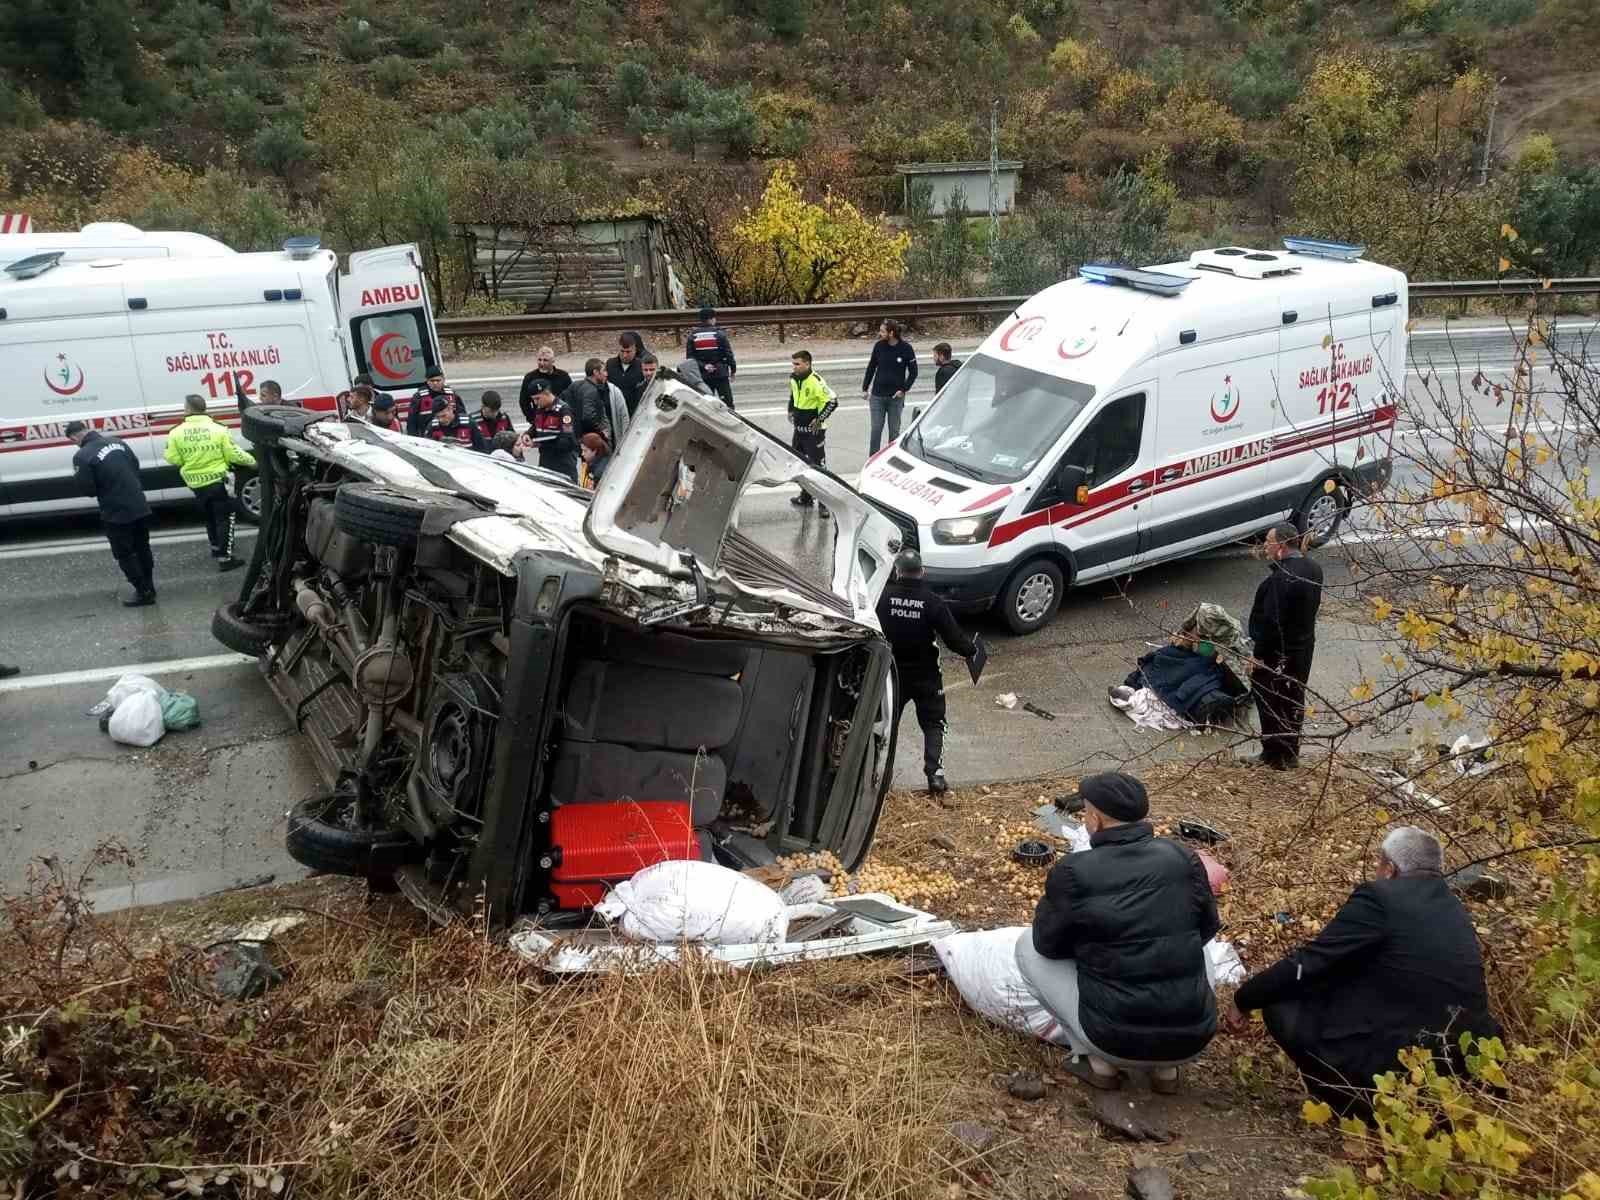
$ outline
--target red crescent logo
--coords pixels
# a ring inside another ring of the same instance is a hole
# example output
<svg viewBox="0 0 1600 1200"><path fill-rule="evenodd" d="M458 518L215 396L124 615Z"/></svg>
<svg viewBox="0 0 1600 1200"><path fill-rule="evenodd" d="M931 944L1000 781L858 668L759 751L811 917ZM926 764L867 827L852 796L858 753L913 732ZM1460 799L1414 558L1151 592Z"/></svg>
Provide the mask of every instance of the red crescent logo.
<svg viewBox="0 0 1600 1200"><path fill-rule="evenodd" d="M57 395L69 397L78 393L84 387L85 379L82 369L62 355L58 355L56 360L62 364L60 369L65 378L62 382L69 382L73 374L76 373L76 381L65 387L58 387L51 380L49 367L44 370L43 379L47 388Z"/></svg>
<svg viewBox="0 0 1600 1200"><path fill-rule="evenodd" d="M1225 385L1222 395L1222 408L1219 412L1217 397L1214 392L1210 402L1210 409L1213 420L1219 424L1226 423L1238 411L1240 399L1238 391L1231 387L1231 383L1225 381Z"/></svg>
<svg viewBox="0 0 1600 1200"><path fill-rule="evenodd" d="M1028 343L1044 328L1045 320L1044 316L1035 315L1020 320L1001 335L1000 344L1001 350L1010 351Z"/></svg>
<svg viewBox="0 0 1600 1200"><path fill-rule="evenodd" d="M1071 360L1085 355L1092 351L1097 344L1097 338L1092 331L1073 338L1065 338L1058 343L1057 352L1059 357L1065 360Z"/></svg>
<svg viewBox="0 0 1600 1200"><path fill-rule="evenodd" d="M381 335L373 342L369 352L372 369L389 380L404 381L410 374L409 366L412 356L409 345L404 341L403 335L395 332L390 332ZM384 354L386 346L395 341L400 341L403 355L402 361L408 364L407 369L399 371L394 370L385 361Z"/></svg>

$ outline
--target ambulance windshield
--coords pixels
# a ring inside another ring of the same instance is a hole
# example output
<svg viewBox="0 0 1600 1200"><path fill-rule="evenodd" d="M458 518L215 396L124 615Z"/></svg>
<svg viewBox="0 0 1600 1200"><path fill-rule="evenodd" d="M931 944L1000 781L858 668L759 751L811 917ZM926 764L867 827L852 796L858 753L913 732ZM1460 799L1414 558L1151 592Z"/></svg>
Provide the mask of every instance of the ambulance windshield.
<svg viewBox="0 0 1600 1200"><path fill-rule="evenodd" d="M1095 393L1092 385L1051 376L978 353L970 359L940 394L918 424L899 444L906 451L984 481L1013 482L1023 479L1051 449Z"/></svg>

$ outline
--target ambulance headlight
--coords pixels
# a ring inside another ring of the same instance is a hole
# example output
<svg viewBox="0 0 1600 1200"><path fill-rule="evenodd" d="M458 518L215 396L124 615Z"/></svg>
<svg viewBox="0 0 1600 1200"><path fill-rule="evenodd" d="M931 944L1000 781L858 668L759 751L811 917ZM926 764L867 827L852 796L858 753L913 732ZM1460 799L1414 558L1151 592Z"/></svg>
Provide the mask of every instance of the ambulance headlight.
<svg viewBox="0 0 1600 1200"><path fill-rule="evenodd" d="M932 536L934 543L942 545L961 545L987 542L1002 510L998 509L986 514L956 517L935 521L932 525Z"/></svg>

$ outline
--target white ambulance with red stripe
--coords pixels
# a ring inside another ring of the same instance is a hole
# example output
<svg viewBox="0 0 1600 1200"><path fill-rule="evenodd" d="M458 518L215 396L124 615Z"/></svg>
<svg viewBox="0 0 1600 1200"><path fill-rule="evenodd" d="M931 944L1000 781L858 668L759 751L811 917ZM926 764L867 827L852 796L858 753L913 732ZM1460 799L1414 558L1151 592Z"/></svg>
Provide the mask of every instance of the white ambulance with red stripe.
<svg viewBox="0 0 1600 1200"><path fill-rule="evenodd" d="M1052 619L1066 589L1249 536L1279 521L1293 520L1319 545L1333 535L1356 496L1388 480L1390 440L1403 387L1408 299L1404 274L1361 258L1362 246L1287 238L1281 252L1228 247L1197 252L1188 261L1139 269L1097 265L1032 297L994 331L903 435L865 464L857 487L901 527L904 544L920 550L931 586L964 611L997 607L1014 631L1031 632Z"/></svg>
<svg viewBox="0 0 1600 1200"><path fill-rule="evenodd" d="M94 499L79 493L70 467L74 448L63 431L75 419L125 438L138 454L147 490L153 502L189 496L164 456L166 433L183 419L184 396L196 392L211 401L213 417L237 427L240 396L255 400L263 380L279 382L286 402L328 409L356 372L369 372L378 386L404 396L423 383L425 366L439 361L433 314L417 250L409 245L352 253L342 273L336 255L312 238L292 238L280 252L238 253L198 235L151 234L140 254L118 255L104 232L91 227L77 233L2 239L51 243L20 258L0 253L0 361L6 368L0 392L0 518L94 508ZM239 492L247 514L252 507L253 480L242 479Z"/></svg>

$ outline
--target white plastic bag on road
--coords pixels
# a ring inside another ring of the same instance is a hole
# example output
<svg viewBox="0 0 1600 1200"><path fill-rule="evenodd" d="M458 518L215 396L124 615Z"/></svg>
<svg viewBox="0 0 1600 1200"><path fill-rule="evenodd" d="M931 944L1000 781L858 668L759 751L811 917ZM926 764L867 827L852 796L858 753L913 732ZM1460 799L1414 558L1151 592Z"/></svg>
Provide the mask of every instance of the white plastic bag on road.
<svg viewBox="0 0 1600 1200"><path fill-rule="evenodd" d="M112 739L120 743L142 747L154 745L165 733L161 699L154 691L141 690L129 695L118 703L109 720L107 730Z"/></svg>
<svg viewBox="0 0 1600 1200"><path fill-rule="evenodd" d="M787 934L788 915L782 897L771 888L740 873L713 863L688 860L663 862L647 867L617 886L594 910L620 926L623 934L631 939L655 942L697 941L725 945L782 942Z"/></svg>
<svg viewBox="0 0 1600 1200"><path fill-rule="evenodd" d="M149 692L156 695L158 702L165 699L167 692L159 683L147 676L136 674L128 674L119 678L108 691L104 699L89 710L89 715L98 716L108 712L112 712L126 699L141 692Z"/></svg>
<svg viewBox="0 0 1600 1200"><path fill-rule="evenodd" d="M1000 1025L1060 1045L1068 1045L1065 1032L1048 1010L1033 996L1016 961L1016 943L1029 927L1023 926L952 934L932 944L945 970L968 1006L980 1015Z"/></svg>

